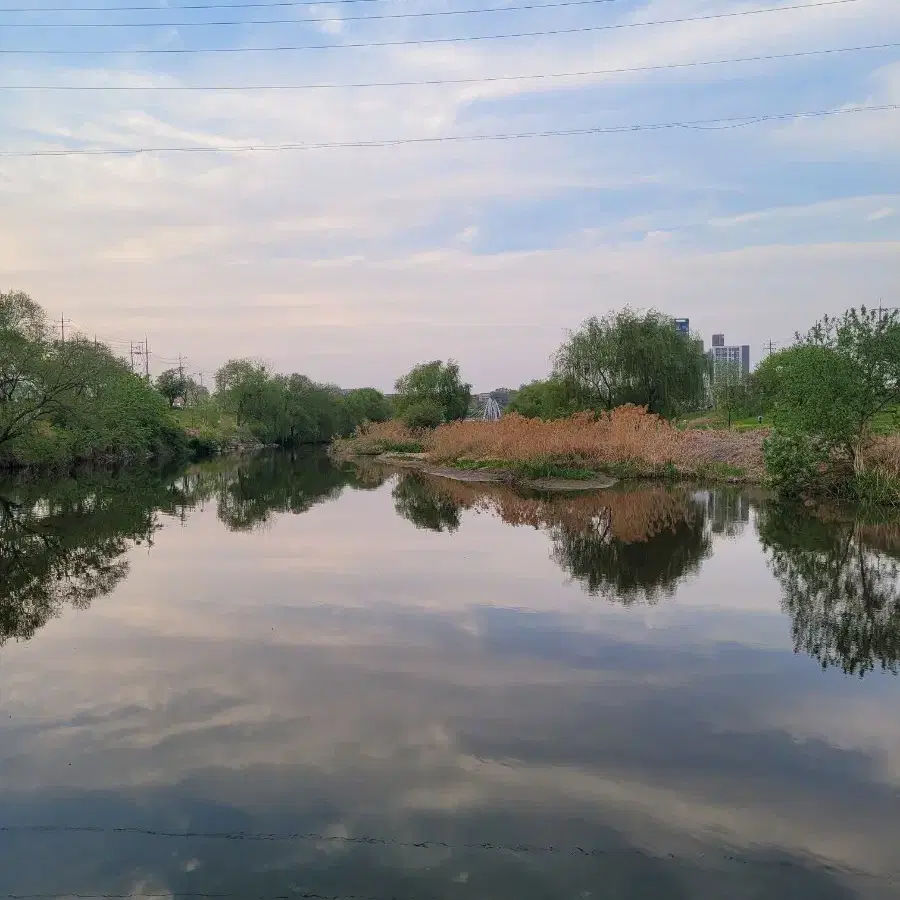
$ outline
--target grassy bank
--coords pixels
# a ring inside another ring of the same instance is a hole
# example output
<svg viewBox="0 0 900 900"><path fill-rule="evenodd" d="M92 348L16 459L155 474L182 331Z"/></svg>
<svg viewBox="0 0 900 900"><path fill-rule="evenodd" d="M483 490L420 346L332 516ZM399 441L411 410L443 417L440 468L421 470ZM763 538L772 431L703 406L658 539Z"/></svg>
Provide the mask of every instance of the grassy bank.
<svg viewBox="0 0 900 900"><path fill-rule="evenodd" d="M525 418L512 413L497 422L466 421L447 423L431 431L412 431L395 421L360 428L355 437L335 443L336 452L371 456L387 452L423 453L430 462L463 468L486 468L531 478L591 479L599 475L626 478L666 477L737 481L762 481L764 476L762 444L767 431L760 429L744 433L710 430L681 430L665 420L634 407L621 407L608 414L595 415L584 413L553 421Z"/></svg>
<svg viewBox="0 0 900 900"><path fill-rule="evenodd" d="M239 425L235 416L224 412L212 402L188 408L171 410L172 421L183 433L191 456L198 459L247 447L261 446L247 426Z"/></svg>

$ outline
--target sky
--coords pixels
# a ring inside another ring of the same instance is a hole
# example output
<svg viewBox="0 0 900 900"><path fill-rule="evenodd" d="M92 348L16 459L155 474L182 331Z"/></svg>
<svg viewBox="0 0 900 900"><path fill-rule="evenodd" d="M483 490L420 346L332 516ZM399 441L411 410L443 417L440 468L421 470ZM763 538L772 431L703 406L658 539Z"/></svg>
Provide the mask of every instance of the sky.
<svg viewBox="0 0 900 900"><path fill-rule="evenodd" d="M900 307L900 110L839 112L853 107L900 105L900 4L895 0L852 0L808 7L813 0L535 0L388 0L193 9L202 0L77 0L94 12L41 12L56 1L3 0L0 25L0 290L24 289L69 328L105 339L121 352L147 336L154 373L184 356L189 370L210 375L229 357L248 356L347 387L371 385L384 389L419 360L455 358L477 391L545 377L555 348L586 318L630 305L687 317L701 336L724 331L727 343L749 343L754 362L770 340L783 346L818 318L860 303ZM53 150L112 150L219 147L222 152L164 152L135 155L26 155ZM599 128L599 133L466 141L455 138ZM259 52L196 52L202 48L310 47L326 48ZM740 124L750 118L816 111L840 114ZM229 152L228 148L327 143L323 148ZM307 86L289 90L183 90L187 87ZM611 133L614 128L723 120L734 121ZM400 141L383 147L332 145ZM126 4L154 9L110 12Z"/></svg>

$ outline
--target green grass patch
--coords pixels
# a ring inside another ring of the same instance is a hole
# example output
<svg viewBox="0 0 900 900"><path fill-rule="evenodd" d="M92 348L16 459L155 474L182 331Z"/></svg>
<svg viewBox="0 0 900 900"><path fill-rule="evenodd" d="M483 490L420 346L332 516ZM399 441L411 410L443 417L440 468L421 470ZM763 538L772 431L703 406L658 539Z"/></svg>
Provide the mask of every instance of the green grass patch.
<svg viewBox="0 0 900 900"><path fill-rule="evenodd" d="M596 471L575 465L570 461L551 458L539 458L531 460L520 460L514 461L498 459L488 459L476 460L462 458L450 464L455 468L472 471L477 470L494 470L510 472L522 478L533 480L548 478L555 478L569 480L593 480L601 475Z"/></svg>
<svg viewBox="0 0 900 900"><path fill-rule="evenodd" d="M718 480L743 479L747 477L747 473L745 469L733 466L723 462L709 462L701 465L697 471L697 476L703 479L714 480Z"/></svg>

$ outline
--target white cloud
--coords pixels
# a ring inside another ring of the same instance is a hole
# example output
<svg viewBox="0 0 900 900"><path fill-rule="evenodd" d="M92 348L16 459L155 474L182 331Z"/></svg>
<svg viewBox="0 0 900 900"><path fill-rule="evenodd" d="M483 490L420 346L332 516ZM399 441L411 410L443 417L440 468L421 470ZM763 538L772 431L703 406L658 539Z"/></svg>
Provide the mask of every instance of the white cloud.
<svg viewBox="0 0 900 900"><path fill-rule="evenodd" d="M838 221L843 208L861 220L897 204L894 196L832 200L824 180L819 200L774 208L739 182L741 152L778 162L824 154L852 162L858 152L890 158L890 136L900 116L875 115L715 134L670 132L491 143L415 145L373 149L221 155L184 154L122 158L0 159L0 273L51 307L90 321L98 330L152 329L161 348L173 341L214 366L221 354L264 352L286 366L320 365L336 380L389 382L411 356L434 352L468 357L484 379L514 380L539 375L561 332L592 312L625 302L691 308L692 318L724 327L722 297L739 297L726 314L755 341L765 326L743 321L742 310L763 292L774 307L792 307L792 327L861 294L881 293L897 275L880 244L843 249L823 269L820 258L833 239L807 230L813 221ZM147 90L50 94L10 92L0 117L4 146L12 150L58 146L258 145L500 132L699 117L796 102L778 90L778 79L804 73L810 62L791 61L625 75L339 90L190 93ZM81 68L25 61L7 75L9 82L171 87L198 84L347 83L464 78L631 67L875 43L900 22L900 7L892 0L861 0L845 6L551 38L310 53L231 57L127 58L120 66ZM769 228L795 221L791 243L819 244L807 253L778 250L779 233L765 231L754 268L732 256L703 253L703 238L679 250L682 227ZM569 10L553 26L674 17L754 8L754 4L668 0L633 10ZM352 23L353 40L479 33L477 17L450 17L444 22ZM865 81L834 85L835 105L900 96L900 66L879 66ZM514 338L484 361L480 321L500 322ZM381 327L390 316L404 329L389 346L372 347L364 329ZM545 19L509 15L509 30L548 28ZM712 196L740 199L737 209L706 204ZM298 311L267 305L274 296L293 299ZM284 328L314 329L316 337L285 337ZM476 236L482 253L499 253L495 260L465 252ZM857 260L871 256L879 261L871 270ZM713 164L733 154L732 168ZM622 244L644 236L643 248Z"/></svg>

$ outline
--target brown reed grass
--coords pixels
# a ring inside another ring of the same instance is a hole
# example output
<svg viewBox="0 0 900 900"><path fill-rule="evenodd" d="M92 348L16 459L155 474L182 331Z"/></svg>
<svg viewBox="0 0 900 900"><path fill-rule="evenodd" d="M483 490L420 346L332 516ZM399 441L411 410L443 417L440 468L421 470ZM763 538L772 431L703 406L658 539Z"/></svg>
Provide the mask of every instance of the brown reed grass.
<svg viewBox="0 0 900 900"><path fill-rule="evenodd" d="M432 459L439 462L459 459L525 461L544 459L562 460L573 465L597 469L628 463L649 474L669 465L684 474L694 473L705 465L720 463L758 475L762 470L762 434L707 431L681 431L665 420L639 407L624 406L603 414L579 413L565 419L546 421L509 414L496 423L472 421L450 423L437 428L430 437L427 448Z"/></svg>
<svg viewBox="0 0 900 900"><path fill-rule="evenodd" d="M353 438L335 443L336 450L368 456L391 451L424 451L433 462L448 463L464 460L515 464L547 460L562 465L601 471L626 464L634 474L654 475L669 466L681 475L710 474L708 467L718 465L741 471L747 480L764 480L763 443L769 432L766 428L743 431L692 428L683 430L639 407L623 406L605 414L579 413L564 419L547 421L508 414L497 422L461 421L444 424L433 431L412 431L397 420L362 426ZM866 451L866 463L872 471L900 480L900 434L874 437Z"/></svg>
<svg viewBox="0 0 900 900"><path fill-rule="evenodd" d="M896 479L900 479L900 435L896 434L875 437L865 451L865 460L868 467Z"/></svg>

